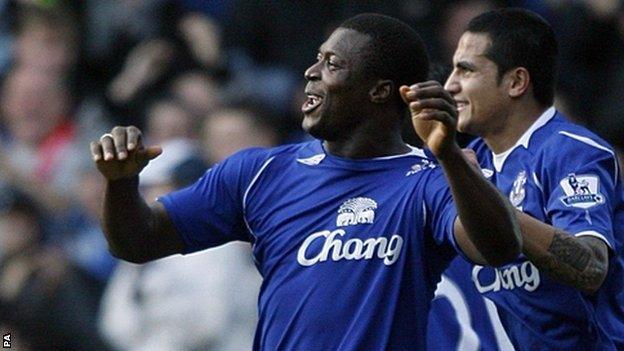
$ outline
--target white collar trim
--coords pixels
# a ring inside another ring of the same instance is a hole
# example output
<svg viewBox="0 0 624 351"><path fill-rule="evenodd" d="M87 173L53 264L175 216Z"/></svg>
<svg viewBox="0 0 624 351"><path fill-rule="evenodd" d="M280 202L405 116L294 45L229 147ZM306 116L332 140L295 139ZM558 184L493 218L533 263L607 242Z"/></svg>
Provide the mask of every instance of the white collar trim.
<svg viewBox="0 0 624 351"><path fill-rule="evenodd" d="M536 130L543 126L553 118L556 112L555 107L551 107L542 113L542 114L525 132L512 147L505 151L501 153L497 154L492 153L493 157L493 163L495 168L497 172L501 172L504 165L504 163L507 158L518 146L522 146L526 149L528 149L530 139Z"/></svg>

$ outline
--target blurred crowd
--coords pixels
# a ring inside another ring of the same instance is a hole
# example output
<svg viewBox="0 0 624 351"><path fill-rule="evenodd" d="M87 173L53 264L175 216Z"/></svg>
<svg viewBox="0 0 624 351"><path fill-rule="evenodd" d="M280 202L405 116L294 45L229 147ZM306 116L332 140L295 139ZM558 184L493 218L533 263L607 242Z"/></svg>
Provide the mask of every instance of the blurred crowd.
<svg viewBox="0 0 624 351"><path fill-rule="evenodd" d="M249 245L235 244L186 257L177 256L139 266L115 260L109 253L97 219L104 185L90 159L88 144L115 125L136 125L144 131L144 143L162 145L165 152L141 173L141 189L149 199L194 182L211 165L248 146L267 147L306 139L299 127L304 83L303 70L315 60L317 48L340 21L360 12L379 12L397 17L412 25L424 38L439 72L449 65L458 39L468 21L479 13L500 6L521 6L537 12L551 22L559 38L561 55L556 106L576 121L587 126L618 147L624 148L624 25L624 3L619 0L461 0L317 1L305 0L75 0L0 0L0 259L0 334L10 333L23 350L250 350L257 315L256 300L261 280L254 267ZM408 131L405 139L418 143Z"/></svg>

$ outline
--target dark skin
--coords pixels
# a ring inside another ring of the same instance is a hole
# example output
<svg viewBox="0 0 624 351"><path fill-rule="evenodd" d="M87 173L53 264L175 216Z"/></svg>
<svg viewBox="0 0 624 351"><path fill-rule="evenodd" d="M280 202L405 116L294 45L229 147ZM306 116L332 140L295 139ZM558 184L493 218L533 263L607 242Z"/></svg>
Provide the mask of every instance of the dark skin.
<svg viewBox="0 0 624 351"><path fill-rule="evenodd" d="M364 73L362 54L368 47L369 37L350 29L339 29L320 47L316 63L306 70L305 77L308 81L306 92L322 96L323 102L318 108L304 115L302 128L316 138L324 140L325 149L332 154L347 158L368 158L406 153L410 150L401 139L398 121L400 117L399 113L388 114L388 104L395 86L391 81L369 77ZM367 99L369 103L361 103ZM389 124L394 128L388 128Z"/></svg>
<svg viewBox="0 0 624 351"><path fill-rule="evenodd" d="M303 128L318 138L324 138L326 150L333 155L351 158L366 158L402 154L409 150L400 137L401 113L391 92L396 88L391 81L367 76L361 58L362 51L369 49L370 39L367 35L348 29L338 28L321 47L318 61L306 71L307 86L306 92L315 96L308 108L304 105ZM140 130L134 127L116 127L91 145L91 152L98 169L108 181L103 210L103 226L111 250L116 256L132 262L140 263L182 252L184 247L162 205L158 203L148 206L138 192L138 174L144 166L163 151L158 147L143 148ZM440 161L450 185L460 219L455 220L455 234L458 244L471 259L493 265L501 265L515 258L520 251L521 241L518 227L509 204L481 174L472 167L455 141L457 111L450 103L444 112L430 114L411 104L412 118L432 121L434 127L428 132L420 135ZM426 85L414 85L408 89L417 97L425 98L429 93Z"/></svg>

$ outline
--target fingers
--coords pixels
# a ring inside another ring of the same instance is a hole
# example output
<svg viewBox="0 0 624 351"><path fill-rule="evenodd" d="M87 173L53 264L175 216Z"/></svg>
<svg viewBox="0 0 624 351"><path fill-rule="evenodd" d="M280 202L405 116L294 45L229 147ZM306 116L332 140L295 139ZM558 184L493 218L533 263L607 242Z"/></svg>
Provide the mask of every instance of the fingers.
<svg viewBox="0 0 624 351"><path fill-rule="evenodd" d="M436 120L444 123L448 125L452 125L456 124L450 119L456 119L458 114L455 101L451 95L436 81L428 81L408 86L401 86L399 90L404 102L409 105L411 111L413 116L425 120ZM448 114L448 116L443 116L434 112L436 111Z"/></svg>
<svg viewBox="0 0 624 351"><path fill-rule="evenodd" d="M100 138L99 143L100 143L103 153L103 157L105 161L109 161L115 158L115 154L113 138L113 137L109 132L101 137Z"/></svg>
<svg viewBox="0 0 624 351"><path fill-rule="evenodd" d="M140 130L133 126L129 126L126 131L127 135L127 147L128 151L134 151L135 149L136 148L140 146L142 134Z"/></svg>
<svg viewBox="0 0 624 351"><path fill-rule="evenodd" d="M434 109L442 111L447 113L453 117L457 117L457 110L456 106L450 103L446 99L440 98L425 98L414 101L409 104L410 108L415 112L426 109Z"/></svg>
<svg viewBox="0 0 624 351"><path fill-rule="evenodd" d="M404 85L399 88L400 95L403 100L406 104L408 104L410 103L410 99L407 97L407 93L410 92L410 87Z"/></svg>
<svg viewBox="0 0 624 351"><path fill-rule="evenodd" d="M438 121L451 128L455 128L456 123L456 119L444 111L429 109L425 110L421 110L416 114L412 116L412 120L429 121ZM418 107L411 107L414 102L409 105L411 109Z"/></svg>
<svg viewBox="0 0 624 351"><path fill-rule="evenodd" d="M111 132L113 136L113 142L117 156L118 160L124 160L127 158L126 135L126 128L120 127L114 127Z"/></svg>
<svg viewBox="0 0 624 351"><path fill-rule="evenodd" d="M161 154L162 154L162 148L158 146L153 146L137 151L137 159L138 159L142 162L146 162L151 160L157 157Z"/></svg>
<svg viewBox="0 0 624 351"><path fill-rule="evenodd" d="M426 81L428 82L418 83L413 85L409 87L409 91L406 91L405 96L407 98L411 101L422 99L433 98L442 98L448 101L450 104L455 105L455 101L449 92L445 90L443 86L436 81Z"/></svg>
<svg viewBox="0 0 624 351"><path fill-rule="evenodd" d="M103 153L101 145L99 142L92 141L90 144L90 148L93 161L97 162L103 159Z"/></svg>
<svg viewBox="0 0 624 351"><path fill-rule="evenodd" d="M100 160L109 161L116 159L122 161L128 159L129 153L133 152L141 148L141 142L142 134L140 130L134 126L126 127L117 126L112 129L110 133L107 133L101 136L98 142L92 142L90 146L92 157L95 162ZM153 149L149 154L151 156L156 153ZM158 155L148 158L151 159Z"/></svg>

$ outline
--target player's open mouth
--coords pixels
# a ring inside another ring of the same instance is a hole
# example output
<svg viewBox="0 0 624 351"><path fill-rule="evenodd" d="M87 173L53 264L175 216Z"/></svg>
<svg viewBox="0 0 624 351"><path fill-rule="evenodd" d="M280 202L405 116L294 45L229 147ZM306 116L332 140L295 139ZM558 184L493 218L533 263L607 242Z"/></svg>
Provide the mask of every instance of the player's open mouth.
<svg viewBox="0 0 624 351"><path fill-rule="evenodd" d="M305 114L309 113L316 109L316 108L322 104L323 98L320 96L315 94L307 93L307 98L301 108L302 112Z"/></svg>

